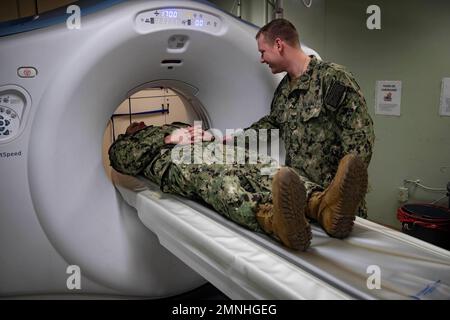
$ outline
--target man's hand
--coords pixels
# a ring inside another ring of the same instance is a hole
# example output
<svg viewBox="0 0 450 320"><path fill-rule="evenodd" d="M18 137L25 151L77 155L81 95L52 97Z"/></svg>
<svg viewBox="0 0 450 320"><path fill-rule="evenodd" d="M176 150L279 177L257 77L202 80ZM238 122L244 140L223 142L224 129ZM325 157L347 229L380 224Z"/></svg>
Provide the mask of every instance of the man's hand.
<svg viewBox="0 0 450 320"><path fill-rule="evenodd" d="M190 144L202 141L213 141L214 136L198 127L194 127L190 127L184 128L174 130L170 135L166 136L164 142L167 144Z"/></svg>
<svg viewBox="0 0 450 320"><path fill-rule="evenodd" d="M143 122L138 122L140 123L134 122L130 124L126 130L126 134L129 135L131 135L140 130L146 127L145 123Z"/></svg>

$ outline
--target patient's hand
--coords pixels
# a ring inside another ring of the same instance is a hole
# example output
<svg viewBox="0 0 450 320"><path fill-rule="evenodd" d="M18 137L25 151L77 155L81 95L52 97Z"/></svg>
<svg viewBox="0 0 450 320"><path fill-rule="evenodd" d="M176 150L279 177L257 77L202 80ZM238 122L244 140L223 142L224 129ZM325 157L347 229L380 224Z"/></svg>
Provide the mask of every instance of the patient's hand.
<svg viewBox="0 0 450 320"><path fill-rule="evenodd" d="M126 130L126 134L129 135L131 135L140 130L146 127L145 123L141 121L141 122L138 123L136 122L131 123Z"/></svg>
<svg viewBox="0 0 450 320"><path fill-rule="evenodd" d="M224 136L222 141L224 145L225 144L226 144L232 141L233 141L233 136L229 135L225 135L227 136Z"/></svg>
<svg viewBox="0 0 450 320"><path fill-rule="evenodd" d="M166 136L164 142L167 144L191 144L196 142L205 141L213 141L214 136L198 127L196 128L190 127L177 129L173 131L170 135Z"/></svg>

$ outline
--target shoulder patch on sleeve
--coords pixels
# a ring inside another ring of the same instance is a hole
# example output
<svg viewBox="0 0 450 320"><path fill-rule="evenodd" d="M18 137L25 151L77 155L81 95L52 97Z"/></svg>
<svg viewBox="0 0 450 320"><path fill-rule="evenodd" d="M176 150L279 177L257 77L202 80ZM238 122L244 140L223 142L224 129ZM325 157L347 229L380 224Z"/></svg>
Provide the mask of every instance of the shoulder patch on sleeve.
<svg viewBox="0 0 450 320"><path fill-rule="evenodd" d="M347 90L346 86L341 83L337 81L333 81L330 87L329 88L325 98L325 103L328 109L332 110L330 111L335 111L339 106L343 100L345 96Z"/></svg>

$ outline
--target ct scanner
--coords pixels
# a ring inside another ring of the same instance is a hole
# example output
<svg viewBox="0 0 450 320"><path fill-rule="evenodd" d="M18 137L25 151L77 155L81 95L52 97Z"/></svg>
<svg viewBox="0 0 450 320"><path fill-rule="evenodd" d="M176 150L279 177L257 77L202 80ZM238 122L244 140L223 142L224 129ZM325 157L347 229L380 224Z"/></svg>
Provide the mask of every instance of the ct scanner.
<svg viewBox="0 0 450 320"><path fill-rule="evenodd" d="M195 202L164 194L150 184L143 190L131 190L111 184L103 170L101 150L103 134L109 118L121 101L144 87L168 86L183 96L204 123L218 129L245 127L268 112L272 94L279 78L273 77L265 67L260 65L254 39L256 28L202 1L117 1L98 1L87 7L81 6L81 29L68 29L65 24L68 15L26 21L0 30L0 244L0 297L62 297L66 294L102 297L113 296L160 298L186 292L209 281L231 298L272 299L448 299L450 295L450 255L447 251L365 220L357 219L354 232L347 240L330 239L315 225L312 248L307 253L297 253L284 249L270 239L245 231ZM81 287L73 289L68 286L72 266L79 266ZM372 281L379 270L379 281Z"/></svg>

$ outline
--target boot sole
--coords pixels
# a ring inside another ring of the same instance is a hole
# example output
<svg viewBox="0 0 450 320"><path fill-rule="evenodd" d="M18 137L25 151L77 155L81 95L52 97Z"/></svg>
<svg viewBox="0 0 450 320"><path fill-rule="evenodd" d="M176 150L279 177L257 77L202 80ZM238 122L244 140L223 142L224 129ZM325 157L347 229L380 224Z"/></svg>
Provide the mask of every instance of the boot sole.
<svg viewBox="0 0 450 320"><path fill-rule="evenodd" d="M337 207L337 213L333 216L332 225L328 232L331 236L342 239L348 236L352 231L356 214L356 211L361 202L364 198L367 190L368 180L367 170L365 164L360 159L355 157L350 159L344 174L343 182L340 187L341 200Z"/></svg>
<svg viewBox="0 0 450 320"><path fill-rule="evenodd" d="M283 227L284 233L279 237L285 245L290 248L301 251L305 251L310 245L312 236L311 232L311 228L305 216L306 196L306 190L303 183L293 169L284 167L274 176L273 183L273 203L275 212L279 213L274 216L274 220L277 219L276 224Z"/></svg>

